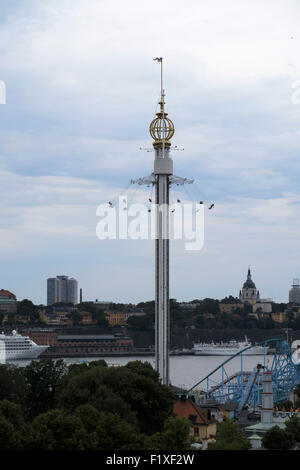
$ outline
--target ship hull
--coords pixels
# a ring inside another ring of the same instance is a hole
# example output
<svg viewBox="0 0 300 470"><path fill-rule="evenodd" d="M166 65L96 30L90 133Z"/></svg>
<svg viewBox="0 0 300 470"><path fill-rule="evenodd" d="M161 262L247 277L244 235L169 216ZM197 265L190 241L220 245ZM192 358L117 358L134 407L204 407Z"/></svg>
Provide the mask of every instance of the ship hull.
<svg viewBox="0 0 300 470"><path fill-rule="evenodd" d="M49 346L38 346L38 345L31 348L27 351L23 351L17 352L18 351L9 352L5 351L4 356L5 361L14 360L31 359L35 359L39 357L48 347Z"/></svg>
<svg viewBox="0 0 300 470"><path fill-rule="evenodd" d="M239 349L241 350L230 350L226 351L222 350L219 351L215 350L193 350L194 355L203 356L232 356L239 353L243 351L243 349ZM264 354L264 350L263 348L261 349L247 350L243 352L243 355L262 355Z"/></svg>

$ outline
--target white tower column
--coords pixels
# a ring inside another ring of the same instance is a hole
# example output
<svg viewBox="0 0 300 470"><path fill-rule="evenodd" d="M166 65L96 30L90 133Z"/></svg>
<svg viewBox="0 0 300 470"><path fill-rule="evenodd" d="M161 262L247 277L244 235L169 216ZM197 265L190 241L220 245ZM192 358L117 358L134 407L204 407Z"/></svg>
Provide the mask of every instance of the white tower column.
<svg viewBox="0 0 300 470"><path fill-rule="evenodd" d="M150 124L150 133L154 140L153 145L155 151L154 170L156 190L156 206L157 210L156 217L155 264L155 347L156 369L159 373L162 383L169 386L169 352L170 336L169 313L169 178L173 173L173 164L172 160L169 156L169 152L171 144L170 140L174 134L174 124L168 117L164 109L164 98L162 64L162 57L156 59L161 65L161 87L160 110L157 114L157 116Z"/></svg>
<svg viewBox="0 0 300 470"><path fill-rule="evenodd" d="M273 422L273 409L274 405L273 400L273 392L272 373L269 371L265 371L263 375L263 390L262 399L261 418L261 422L267 424L269 424Z"/></svg>
<svg viewBox="0 0 300 470"><path fill-rule="evenodd" d="M156 223L155 271L155 297L156 301L155 305L156 351L156 370L158 371L163 384L169 385L169 357L170 335L169 308L169 177L172 173L172 161L168 156L169 150L165 151L165 157L162 157L161 152L156 148L156 156L154 168L154 173L156 176L156 202L157 206Z"/></svg>

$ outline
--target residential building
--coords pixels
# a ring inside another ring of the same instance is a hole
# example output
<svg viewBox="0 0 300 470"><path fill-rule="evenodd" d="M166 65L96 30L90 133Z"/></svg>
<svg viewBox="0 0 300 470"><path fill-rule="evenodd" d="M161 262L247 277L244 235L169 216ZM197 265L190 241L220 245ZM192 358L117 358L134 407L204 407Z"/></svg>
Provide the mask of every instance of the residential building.
<svg viewBox="0 0 300 470"><path fill-rule="evenodd" d="M289 291L289 302L295 304L300 304L300 290L299 279L293 279L293 283L292 287Z"/></svg>
<svg viewBox="0 0 300 470"><path fill-rule="evenodd" d="M9 291L7 290L1 289L0 292L0 311L7 314L16 314L17 312L17 300L15 295Z"/></svg>
<svg viewBox="0 0 300 470"><path fill-rule="evenodd" d="M61 354L75 355L82 354L90 354L90 355L102 353L124 353L133 351L133 339L126 336L116 334L114 335L62 335L58 336L58 346L56 351Z"/></svg>
<svg viewBox="0 0 300 470"><path fill-rule="evenodd" d="M58 332L57 331L52 329L46 328L38 329L34 328L32 329L24 330L21 335L28 336L37 344L42 345L57 346L58 342L57 340L58 336Z"/></svg>
<svg viewBox="0 0 300 470"><path fill-rule="evenodd" d="M56 278L48 278L47 281L47 305L52 305L56 303L61 301L60 286L59 280Z"/></svg>
<svg viewBox="0 0 300 470"><path fill-rule="evenodd" d="M59 302L78 304L78 285L77 280L64 275L60 275L55 278L47 278L47 305L49 306Z"/></svg>
<svg viewBox="0 0 300 470"><path fill-rule="evenodd" d="M109 311L105 310L105 314L106 318L110 325L114 326L115 325L124 326L126 323L129 317L134 316L144 316L147 314L144 312L121 312Z"/></svg>
<svg viewBox="0 0 300 470"><path fill-rule="evenodd" d="M106 318L110 325L115 326L113 325L118 325L123 326L126 322L127 317L126 316L127 314L123 312L113 312L105 311L105 314Z"/></svg>
<svg viewBox="0 0 300 470"><path fill-rule="evenodd" d="M272 305L271 301L264 301L264 299L262 299L258 301L252 306L252 312L255 313L271 313L272 311Z"/></svg>
<svg viewBox="0 0 300 470"><path fill-rule="evenodd" d="M287 318L285 312L273 312L271 315L272 320L277 323L283 323L285 322Z"/></svg>
<svg viewBox="0 0 300 470"><path fill-rule="evenodd" d="M93 317L91 313L89 312L83 311L78 312L82 315L82 319L81 323L84 325L93 325L93 324L97 323L97 321L93 319Z"/></svg>
<svg viewBox="0 0 300 470"><path fill-rule="evenodd" d="M220 311L223 313L225 313L232 314L235 310L240 309L244 309L244 304L239 299L234 297L230 295L229 297L225 297L219 304Z"/></svg>
<svg viewBox="0 0 300 470"><path fill-rule="evenodd" d="M178 399L174 405L173 413L180 417L183 417L189 420L190 424L190 436L197 442L201 443L210 439L212 439L216 436L217 426L217 421L211 416L210 412L205 410L200 406L195 403L193 399L188 398L186 395L182 395L180 399Z"/></svg>
<svg viewBox="0 0 300 470"><path fill-rule="evenodd" d="M219 422L219 423L224 421L226 419L234 419L236 415L236 411L238 407L238 403L227 403L223 404L211 403L201 403L201 408L208 413L210 413L211 418L212 418Z"/></svg>

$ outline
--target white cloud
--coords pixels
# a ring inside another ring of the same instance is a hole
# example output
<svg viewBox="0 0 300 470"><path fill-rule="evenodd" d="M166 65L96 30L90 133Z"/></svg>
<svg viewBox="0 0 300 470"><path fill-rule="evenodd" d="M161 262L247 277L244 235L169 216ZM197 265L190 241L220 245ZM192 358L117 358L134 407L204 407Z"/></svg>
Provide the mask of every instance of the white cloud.
<svg viewBox="0 0 300 470"><path fill-rule="evenodd" d="M263 288L271 290L270 274L280 297L284 296L290 278L297 276L299 225L298 214L299 128L299 107L291 103L292 81L300 78L298 23L300 5L295 0L239 1L214 0L207 2L170 0L147 2L114 0L50 0L46 2L35 0L22 5L18 2L5 14L0 34L1 77L7 84L7 105L0 108L1 130L0 177L1 215L0 238L7 263L6 275L17 294L45 300L35 287L38 279L68 268L70 274L78 277L90 297L130 300L153 295L153 246L149 244L102 244L94 237L96 205L115 196L131 178L150 174L153 164L153 153L141 152L138 147L151 147L147 128L155 110L159 87L159 68L151 59L159 54L165 58L165 84L167 91L167 109L176 126L175 143L186 151L173 153L175 173L190 177L196 175L200 185L191 191L192 197L217 201L215 209L206 220L206 241L204 249L195 256L183 251L183 245L177 243L172 254L172 296L183 298L226 295L234 290L249 263L254 263ZM29 270L25 293L23 274ZM277 259L281 272L273 274ZM27 264L24 269L19 269L20 260ZM103 290L96 292L102 282Z"/></svg>

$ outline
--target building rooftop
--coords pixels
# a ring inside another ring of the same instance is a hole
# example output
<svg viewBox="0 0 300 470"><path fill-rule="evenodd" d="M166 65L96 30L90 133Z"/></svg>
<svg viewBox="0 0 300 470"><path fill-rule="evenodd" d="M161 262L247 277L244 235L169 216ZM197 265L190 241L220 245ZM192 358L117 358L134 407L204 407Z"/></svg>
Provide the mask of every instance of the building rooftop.
<svg viewBox="0 0 300 470"><path fill-rule="evenodd" d="M16 296L14 294L7 290L3 289L1 289L0 292L0 298L7 298L12 300L16 300Z"/></svg>
<svg viewBox="0 0 300 470"><path fill-rule="evenodd" d="M196 424L202 424L206 425L217 422L213 419L209 419L206 414L204 410L198 405L190 399L184 399L186 400L179 399L174 406L174 413L180 417L184 417L188 419L191 423Z"/></svg>
<svg viewBox="0 0 300 470"><path fill-rule="evenodd" d="M254 424L252 425L244 428L245 431L261 432L265 432L269 430L271 428L275 426L277 426L284 430L285 426L285 423L273 423L275 422L269 423L264 423L258 422L260 423Z"/></svg>
<svg viewBox="0 0 300 470"><path fill-rule="evenodd" d="M222 299L220 303L225 304L242 304L242 303L239 299L234 297L230 295L231 296L226 297L223 299Z"/></svg>
<svg viewBox="0 0 300 470"><path fill-rule="evenodd" d="M89 335L75 335L69 334L71 335L59 335L58 338L60 340L99 340L97 339L110 340L120 338L125 338L125 336L113 335L103 335L99 334Z"/></svg>

